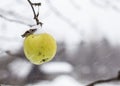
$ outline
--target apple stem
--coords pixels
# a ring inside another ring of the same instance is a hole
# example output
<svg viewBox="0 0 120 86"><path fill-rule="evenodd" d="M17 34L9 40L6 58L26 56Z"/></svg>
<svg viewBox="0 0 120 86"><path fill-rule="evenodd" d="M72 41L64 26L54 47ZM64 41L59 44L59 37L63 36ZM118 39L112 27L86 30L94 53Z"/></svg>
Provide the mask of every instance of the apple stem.
<svg viewBox="0 0 120 86"><path fill-rule="evenodd" d="M23 38L28 36L34 33L37 29L36 28L34 29L30 29L26 31L23 35L21 35Z"/></svg>

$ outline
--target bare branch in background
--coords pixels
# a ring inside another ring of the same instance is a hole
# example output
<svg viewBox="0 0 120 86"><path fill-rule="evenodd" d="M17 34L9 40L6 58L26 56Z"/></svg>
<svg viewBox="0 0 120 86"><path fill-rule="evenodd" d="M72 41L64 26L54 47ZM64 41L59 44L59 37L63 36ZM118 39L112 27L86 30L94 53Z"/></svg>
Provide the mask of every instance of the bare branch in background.
<svg viewBox="0 0 120 86"><path fill-rule="evenodd" d="M0 9L0 18L2 18L8 21L20 24L25 25L31 27L36 25L29 24L19 20L17 20L13 18L6 17L5 15L10 15L12 17L21 18L23 17L18 14L11 11L6 11L2 9ZM37 13L36 14L33 6L38 6L38 9L40 5L41 7L41 3L33 3L29 0L28 1L30 4L32 8L34 15L34 19L36 20L36 24L39 25L43 26L42 25L42 21L41 23L38 18L39 14L39 8Z"/></svg>
<svg viewBox="0 0 120 86"><path fill-rule="evenodd" d="M113 4L112 9L114 9L116 11L120 12L120 8L114 5Z"/></svg>
<svg viewBox="0 0 120 86"><path fill-rule="evenodd" d="M16 23L20 24L31 27L34 26L34 25L27 23L17 19L15 18L24 19L28 19L20 15L19 14L12 11L7 11L3 9L0 8L0 18L1 18L7 21ZM7 17L8 16L10 17ZM10 18L11 17L13 18Z"/></svg>
<svg viewBox="0 0 120 86"><path fill-rule="evenodd" d="M91 0L91 1L94 5L104 8L106 7L111 3L107 0L101 1L99 0ZM99 3L99 1L100 1L100 2ZM101 4L101 2L102 2L102 3Z"/></svg>
<svg viewBox="0 0 120 86"><path fill-rule="evenodd" d="M69 0L73 7L74 7L78 10L80 10L80 6L74 1L76 0Z"/></svg>
<svg viewBox="0 0 120 86"><path fill-rule="evenodd" d="M21 52L16 53L12 53L12 52L8 50L4 51L5 50L0 49L0 55L2 53L3 54L4 53L8 55L8 56L15 57L20 57L20 58L24 57L24 54Z"/></svg>
<svg viewBox="0 0 120 86"><path fill-rule="evenodd" d="M104 80L99 80L92 83L86 86L95 86L97 84L106 83L111 82L120 81L120 71L119 71L117 76L116 77Z"/></svg>
<svg viewBox="0 0 120 86"><path fill-rule="evenodd" d="M62 19L62 20L72 27L73 29L77 29L79 33L81 32L79 28L76 23L72 22L69 18L65 17L62 13L59 12L55 6L53 6L50 0L46 0L46 2L47 2L50 9L54 12L57 17L58 15L58 18Z"/></svg>
<svg viewBox="0 0 120 86"><path fill-rule="evenodd" d="M0 14L0 18L1 18L10 22L12 22L24 25L31 26L29 27L33 26L33 25L25 23L25 22L18 20L8 18Z"/></svg>
<svg viewBox="0 0 120 86"><path fill-rule="evenodd" d="M19 17L20 19L21 16L11 11L6 11L2 9L0 9L0 11L2 14L0 14L0 17L8 21L17 23L29 26L31 27L35 25L32 25L19 20L9 18L3 15L8 15L9 15L13 17L17 17L18 18ZM41 6L41 3L33 3L29 0L28 1L32 9L34 16L35 22L36 20L36 25L41 25L41 27L43 23L39 21L38 16L39 18L39 6ZM38 12L36 14L34 7L32 6L38 6ZM3 14L3 13L4 13L5 14Z"/></svg>
<svg viewBox="0 0 120 86"><path fill-rule="evenodd" d="M27 19L28 21L28 18L26 18L18 13L14 12L10 10L7 10L0 8L0 14L2 15L6 15L17 18L22 19Z"/></svg>
<svg viewBox="0 0 120 86"><path fill-rule="evenodd" d="M91 0L91 2L95 5L103 8L108 7L110 7L114 10L120 12L120 7L119 7L114 3L112 2L116 2L118 4L119 3L120 4L119 0L114 1L106 0L101 0L103 1L99 0Z"/></svg>
<svg viewBox="0 0 120 86"><path fill-rule="evenodd" d="M6 54L12 57L17 57L21 58L25 56L24 55L23 53L21 54L20 52L16 53L12 53L11 51L5 51Z"/></svg>

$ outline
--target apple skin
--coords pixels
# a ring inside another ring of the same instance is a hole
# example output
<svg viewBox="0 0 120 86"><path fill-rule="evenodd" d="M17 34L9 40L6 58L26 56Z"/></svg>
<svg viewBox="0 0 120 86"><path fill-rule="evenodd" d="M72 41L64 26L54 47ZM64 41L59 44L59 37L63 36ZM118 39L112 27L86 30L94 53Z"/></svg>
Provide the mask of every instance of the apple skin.
<svg viewBox="0 0 120 86"><path fill-rule="evenodd" d="M42 64L51 60L52 60L56 53L57 47L56 41L55 40L50 34L46 33L42 33L40 34L32 34L26 37L24 41L24 52L27 59L32 63L38 65Z"/></svg>

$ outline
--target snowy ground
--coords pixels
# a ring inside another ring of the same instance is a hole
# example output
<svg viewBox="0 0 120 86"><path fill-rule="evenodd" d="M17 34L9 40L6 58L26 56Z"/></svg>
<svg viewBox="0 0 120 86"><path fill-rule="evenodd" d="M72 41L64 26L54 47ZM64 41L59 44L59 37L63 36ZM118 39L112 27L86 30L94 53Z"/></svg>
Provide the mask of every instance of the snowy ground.
<svg viewBox="0 0 120 86"><path fill-rule="evenodd" d="M66 75L63 75L56 78L56 79L51 82L43 81L44 82L39 82L35 84L30 84L26 86L32 86L30 85L37 86L85 86L85 84L77 82L76 80L71 77ZM94 86L120 86L120 85L114 84L101 84L97 85Z"/></svg>

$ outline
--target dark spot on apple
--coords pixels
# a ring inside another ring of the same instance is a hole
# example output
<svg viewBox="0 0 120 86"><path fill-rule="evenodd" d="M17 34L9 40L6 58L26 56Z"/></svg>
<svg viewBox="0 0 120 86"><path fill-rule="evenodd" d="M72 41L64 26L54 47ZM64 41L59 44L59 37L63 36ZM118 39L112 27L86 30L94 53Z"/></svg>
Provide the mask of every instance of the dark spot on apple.
<svg viewBox="0 0 120 86"><path fill-rule="evenodd" d="M34 38L34 36L31 37Z"/></svg>
<svg viewBox="0 0 120 86"><path fill-rule="evenodd" d="M45 60L47 59L42 59L43 62L47 61Z"/></svg>
<svg viewBox="0 0 120 86"><path fill-rule="evenodd" d="M41 60L44 62L48 60L48 58L47 58Z"/></svg>
<svg viewBox="0 0 120 86"><path fill-rule="evenodd" d="M40 52L38 53L39 57L42 53Z"/></svg>

